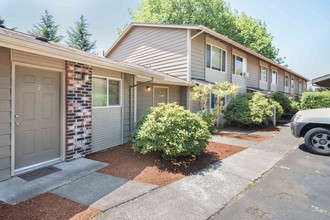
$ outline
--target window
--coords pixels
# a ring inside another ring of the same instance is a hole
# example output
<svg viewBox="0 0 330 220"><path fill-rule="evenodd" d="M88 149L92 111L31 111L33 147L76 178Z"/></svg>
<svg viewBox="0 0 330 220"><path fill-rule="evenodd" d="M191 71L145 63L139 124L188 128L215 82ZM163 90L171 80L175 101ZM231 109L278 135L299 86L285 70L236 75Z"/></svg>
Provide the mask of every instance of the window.
<svg viewBox="0 0 330 220"><path fill-rule="evenodd" d="M295 79L291 78L291 88L294 88L294 80Z"/></svg>
<svg viewBox="0 0 330 220"><path fill-rule="evenodd" d="M289 78L286 74L285 79L285 87L289 87Z"/></svg>
<svg viewBox="0 0 330 220"><path fill-rule="evenodd" d="M214 109L217 103L217 99L215 95L212 93L210 95L210 100L209 105L210 103L210 109ZM226 97L221 100L224 105L226 104Z"/></svg>
<svg viewBox="0 0 330 220"><path fill-rule="evenodd" d="M237 75L243 76L243 63L244 59L241 57L234 55L233 56L234 63L233 68L234 69L233 72L236 76Z"/></svg>
<svg viewBox="0 0 330 220"><path fill-rule="evenodd" d="M226 52L223 50L214 46L207 44L206 59L206 67L208 68L212 68L212 69L225 72L226 70Z"/></svg>
<svg viewBox="0 0 330 220"><path fill-rule="evenodd" d="M92 97L93 107L100 107L115 106L119 106L120 104L120 90L121 84L120 86L121 81L119 80L112 79L108 78L97 77L93 77L92 82Z"/></svg>
<svg viewBox="0 0 330 220"><path fill-rule="evenodd" d="M277 84L277 77L278 73L277 72L273 70L272 73L272 84Z"/></svg>
<svg viewBox="0 0 330 220"><path fill-rule="evenodd" d="M262 81L267 82L267 78L268 68L264 66L261 66L260 79Z"/></svg>

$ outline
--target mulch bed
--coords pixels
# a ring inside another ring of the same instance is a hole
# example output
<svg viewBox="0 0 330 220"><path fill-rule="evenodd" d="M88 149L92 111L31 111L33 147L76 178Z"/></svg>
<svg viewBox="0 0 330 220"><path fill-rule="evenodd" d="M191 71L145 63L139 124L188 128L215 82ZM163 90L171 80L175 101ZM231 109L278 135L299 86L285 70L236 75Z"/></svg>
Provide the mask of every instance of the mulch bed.
<svg viewBox="0 0 330 220"><path fill-rule="evenodd" d="M264 136L248 134L231 133L219 132L215 132L214 134L217 136L232 138L234 138L244 140L252 141L257 142L259 143L264 141L270 138L268 136Z"/></svg>
<svg viewBox="0 0 330 220"><path fill-rule="evenodd" d="M7 220L21 220L29 219L38 220L36 219L44 220L48 220L61 219L66 220L71 218L75 216L74 220L75 219L90 219L100 214L100 211L96 210L88 211L88 207L64 198L58 196L50 193L46 193L36 197L20 203L15 205L11 205L4 203L0 201L0 219ZM82 213L80 215L74 216L78 213Z"/></svg>
<svg viewBox="0 0 330 220"><path fill-rule="evenodd" d="M87 156L90 159L96 160L108 163L110 164L106 167L102 168L99 172L105 174L127 179L135 180L140 182L162 186L164 186L201 170L209 165L225 158L245 149L246 148L211 142L209 142L205 152L201 155L197 157L185 157L168 160L162 159L160 152L153 152L144 155L133 151L130 145L127 144L116 147L103 152L94 153Z"/></svg>

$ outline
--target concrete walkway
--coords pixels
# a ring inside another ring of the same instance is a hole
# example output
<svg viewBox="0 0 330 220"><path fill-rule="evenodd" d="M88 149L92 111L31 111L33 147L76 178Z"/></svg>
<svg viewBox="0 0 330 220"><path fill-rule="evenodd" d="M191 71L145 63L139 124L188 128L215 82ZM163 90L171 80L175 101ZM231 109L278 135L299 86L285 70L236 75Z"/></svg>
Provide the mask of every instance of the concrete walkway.
<svg viewBox="0 0 330 220"><path fill-rule="evenodd" d="M257 142L245 140L235 138L231 138L223 137L217 135L213 135L211 139L211 141L215 142L220 143L231 145L245 147L247 148L257 144Z"/></svg>
<svg viewBox="0 0 330 220"><path fill-rule="evenodd" d="M49 191L83 177L100 169L106 166L108 164L100 162L83 158L74 161L68 162L62 162L53 166L61 170L59 171L31 181L27 181L19 177L15 177L5 181L0 182L0 200L7 203L12 204L12 205L26 200L34 197L38 195Z"/></svg>
<svg viewBox="0 0 330 220"><path fill-rule="evenodd" d="M196 174L173 183L165 187L158 188L121 205L111 208L96 219L206 219L218 212L236 196L246 189L251 184L269 170L295 146L302 140L292 137L288 126L284 126L280 134L273 137L266 141L254 145L249 148L219 162Z"/></svg>

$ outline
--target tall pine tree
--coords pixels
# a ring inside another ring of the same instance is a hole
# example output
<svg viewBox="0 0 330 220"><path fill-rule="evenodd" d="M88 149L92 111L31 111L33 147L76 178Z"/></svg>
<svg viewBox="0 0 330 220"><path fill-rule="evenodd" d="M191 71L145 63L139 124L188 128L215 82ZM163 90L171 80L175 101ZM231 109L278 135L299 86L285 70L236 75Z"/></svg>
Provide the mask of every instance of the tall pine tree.
<svg viewBox="0 0 330 220"><path fill-rule="evenodd" d="M33 27L31 31L27 31L32 35L38 37L42 37L47 39L51 41L58 42L62 40L63 38L63 36L59 35L57 35L58 27L53 20L53 16L49 14L47 10L45 10L45 15L42 15L41 18L41 22L36 25L33 25Z"/></svg>
<svg viewBox="0 0 330 220"><path fill-rule="evenodd" d="M88 26L87 19L82 15L81 14L80 21L76 22L75 24L76 26L74 30L71 26L70 29L66 31L69 37L67 44L71 47L87 52L91 53L95 53L94 49L96 48L96 41L91 41L90 38L91 35L93 35L88 32Z"/></svg>
<svg viewBox="0 0 330 220"><path fill-rule="evenodd" d="M4 25L5 20L0 17L0 25Z"/></svg>

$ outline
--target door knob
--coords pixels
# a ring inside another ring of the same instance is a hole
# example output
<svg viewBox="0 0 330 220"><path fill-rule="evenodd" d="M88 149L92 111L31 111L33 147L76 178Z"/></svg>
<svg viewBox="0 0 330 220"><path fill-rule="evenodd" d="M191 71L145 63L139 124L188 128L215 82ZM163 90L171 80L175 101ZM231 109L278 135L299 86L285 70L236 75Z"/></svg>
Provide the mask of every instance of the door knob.
<svg viewBox="0 0 330 220"><path fill-rule="evenodd" d="M19 117L18 114L14 114L16 115L13 117L18 118Z"/></svg>

